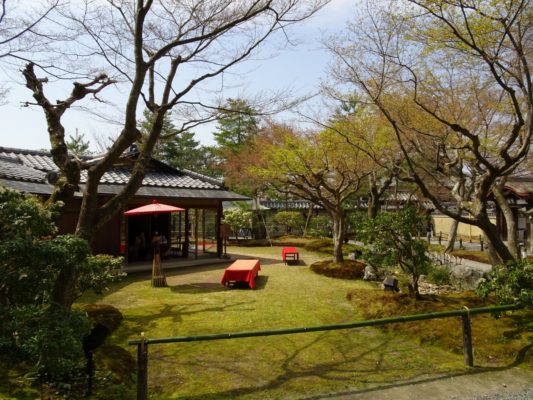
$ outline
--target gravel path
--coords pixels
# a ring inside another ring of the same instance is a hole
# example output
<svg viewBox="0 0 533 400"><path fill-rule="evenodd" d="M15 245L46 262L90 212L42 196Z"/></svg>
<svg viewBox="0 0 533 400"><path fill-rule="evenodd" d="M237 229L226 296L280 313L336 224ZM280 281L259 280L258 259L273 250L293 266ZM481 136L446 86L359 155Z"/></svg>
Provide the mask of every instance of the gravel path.
<svg viewBox="0 0 533 400"><path fill-rule="evenodd" d="M494 395L487 395L474 397L470 400L529 400L533 399L533 388L529 388L524 390L512 393L504 393L504 392Z"/></svg>
<svg viewBox="0 0 533 400"><path fill-rule="evenodd" d="M437 400L533 400L533 371L528 369L515 367L503 370L493 371L473 371L467 374L449 377L438 377L423 379L418 382L406 384L392 384L385 388L377 388L346 393L314 397L306 400L330 399L337 400L380 400L384 399L405 400L422 399Z"/></svg>

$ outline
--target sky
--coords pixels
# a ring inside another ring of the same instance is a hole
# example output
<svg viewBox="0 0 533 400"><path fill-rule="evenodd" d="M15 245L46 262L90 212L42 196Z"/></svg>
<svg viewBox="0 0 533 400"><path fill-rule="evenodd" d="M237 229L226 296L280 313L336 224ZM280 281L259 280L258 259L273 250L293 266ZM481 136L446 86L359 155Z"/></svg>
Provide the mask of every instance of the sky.
<svg viewBox="0 0 533 400"><path fill-rule="evenodd" d="M321 10L311 19L292 28L291 39L297 46L287 46L275 52L268 50L259 55L257 59L248 61L234 71L233 78L238 84L224 91L222 97L254 97L255 93L286 90L297 96L303 96L317 92L321 81L327 78L327 71L330 55L322 48L321 41L323 37L339 34L345 26L349 18L354 15L357 0L334 0ZM24 87L21 74L14 71L0 71L0 85L9 87L9 95L6 104L0 105L0 146L5 147L29 149L50 149L44 114L39 107L21 107L23 102L32 100L30 91ZM95 137L114 137L119 133L120 126L104 121L89 113L72 109L67 111L62 120L68 136L78 132L84 134L85 139L91 141L91 150L96 151ZM203 145L213 145L212 131L215 125L208 125L194 129L196 139ZM65 98L71 86L65 86L64 91L58 90L58 98ZM84 104L90 107L89 101ZM289 119L289 114L283 114Z"/></svg>

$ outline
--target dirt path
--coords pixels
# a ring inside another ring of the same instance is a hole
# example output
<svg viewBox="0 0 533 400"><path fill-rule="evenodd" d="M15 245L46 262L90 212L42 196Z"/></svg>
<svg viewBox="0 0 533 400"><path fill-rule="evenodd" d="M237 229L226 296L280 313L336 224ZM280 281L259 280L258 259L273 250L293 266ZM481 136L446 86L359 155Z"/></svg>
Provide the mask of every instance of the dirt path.
<svg viewBox="0 0 533 400"><path fill-rule="evenodd" d="M423 379L413 383L399 384L392 384L388 387L384 387L340 394L316 397L312 399L355 400L380 400L384 399L405 400L425 399L432 400L495 399L531 399L533 395L533 371L521 368L511 368L497 371L473 371L465 374L451 377L447 376Z"/></svg>

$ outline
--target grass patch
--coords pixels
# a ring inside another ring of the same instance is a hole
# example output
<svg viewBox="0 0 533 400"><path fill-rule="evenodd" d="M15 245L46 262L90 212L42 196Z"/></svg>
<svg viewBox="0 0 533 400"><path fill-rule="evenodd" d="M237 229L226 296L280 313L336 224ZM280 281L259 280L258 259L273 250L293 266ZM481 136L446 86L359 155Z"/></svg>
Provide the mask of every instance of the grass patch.
<svg viewBox="0 0 533 400"><path fill-rule="evenodd" d="M229 254L260 259L261 267L255 290L227 288L219 284L226 264L167 271L168 288L151 288L149 273L128 276L124 281L112 285L104 295L87 295L80 299L80 304L108 304L119 309L124 318L118 328L110 336L106 344L117 351L105 360L96 354L97 378L94 389L96 398L133 399L134 385L131 381L131 359L136 357L136 346L127 346L127 339L138 339L142 331L151 338L290 328L342 323L366 319L370 312L414 312L406 299L403 311L393 308L389 303L377 304L376 299L383 294L375 284L357 280L332 279L312 272L308 266L330 256L309 251L299 246L301 265L288 267L281 262L281 247L228 248ZM154 345L149 346L149 396L155 399L211 400L220 399L294 399L324 397L337 393L369 389L444 374L462 373L465 369L462 355L431 339L431 330L426 328L407 334L399 334L397 329L362 328L358 329L217 341ZM515 321L515 331L504 329L505 334L496 339L508 347L508 357L490 360L490 365L508 365L525 339L523 331L516 331L522 323ZM7 377L11 388L19 384L5 364L0 377ZM476 363L480 359L477 354L479 336L477 315L473 322ZM461 308L463 303L456 300L445 305L450 308ZM4 393L4 387L0 382L0 399Z"/></svg>
<svg viewBox="0 0 533 400"><path fill-rule="evenodd" d="M490 264L490 260L489 257L488 252L483 252L479 250L469 250L459 249L454 251L451 253L457 257L458 257L484 263Z"/></svg>
<svg viewBox="0 0 533 400"><path fill-rule="evenodd" d="M362 279L364 275L365 264L362 262L354 260L346 260L341 263L336 263L330 260L314 262L310 267L313 272L329 277L344 279Z"/></svg>
<svg viewBox="0 0 533 400"><path fill-rule="evenodd" d="M499 365L513 362L518 354L524 353L530 365L533 361L531 355L527 353L533 339L533 311L529 310L508 313L497 319L488 314L476 315L472 317L472 331L476 364ZM361 310L364 319L373 319L459 309L465 306L471 308L488 306L493 304L484 302L472 292L446 295L425 295L423 300L417 301L405 294L394 294L371 290L359 290L348 293L348 299L353 303L354 307ZM448 348L456 354L463 354L461 318L443 318L441 319L386 325L380 329L402 336L408 336L418 340L422 344L436 345L443 348Z"/></svg>

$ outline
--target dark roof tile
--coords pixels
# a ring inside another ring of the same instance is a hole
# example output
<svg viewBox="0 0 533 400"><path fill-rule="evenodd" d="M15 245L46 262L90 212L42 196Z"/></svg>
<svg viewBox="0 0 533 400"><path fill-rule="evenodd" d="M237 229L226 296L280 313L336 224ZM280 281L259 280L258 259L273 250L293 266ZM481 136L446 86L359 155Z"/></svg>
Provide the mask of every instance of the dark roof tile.
<svg viewBox="0 0 533 400"><path fill-rule="evenodd" d="M46 173L30 167L21 164L19 160L5 157L0 157L0 177L7 179L19 180L33 182L45 182Z"/></svg>
<svg viewBox="0 0 533 400"><path fill-rule="evenodd" d="M18 179L27 181L44 182L45 178L46 172L55 171L59 170L55 165L49 152L32 150L4 148L0 147L0 159L12 162L0 170L0 176L9 179ZM186 170L180 171L160 162L156 162L156 166L161 165L158 169L147 171L143 180L142 186L152 187L198 189L213 189L218 190L223 189L222 182L191 171ZM123 185L127 183L130 175L130 169L123 167L116 167L105 173L102 177L101 184L108 184ZM82 170L80 180L82 184L87 182L87 172Z"/></svg>

